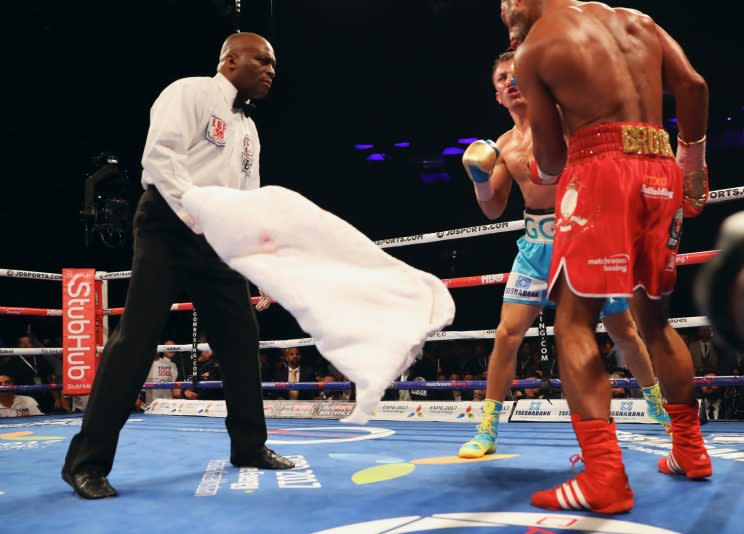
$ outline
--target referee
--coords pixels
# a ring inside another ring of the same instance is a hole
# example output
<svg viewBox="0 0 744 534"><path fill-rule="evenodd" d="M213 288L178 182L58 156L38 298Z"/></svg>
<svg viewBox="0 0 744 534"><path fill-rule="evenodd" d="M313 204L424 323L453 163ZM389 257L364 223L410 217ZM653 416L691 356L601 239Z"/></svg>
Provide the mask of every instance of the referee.
<svg viewBox="0 0 744 534"><path fill-rule="evenodd" d="M169 316L169 309L179 291L187 290L200 314L210 345L222 367L227 410L226 425L231 441L230 463L240 467L249 466L264 469L291 469L295 464L265 447L267 432L263 409L258 351L258 328L246 280L222 262L204 238L194 220L181 207L182 194L192 186L217 185L246 190L259 188L259 142L256 126L248 116L252 100L265 97L275 77L276 59L272 46L265 38L251 33L237 33L228 37L222 46L216 76L177 79L160 94L151 109L150 126L143 155L142 194L134 219L134 256L124 315L105 347L79 433L71 441L61 476L83 498L92 499L117 496L107 479L114 460L119 433L129 415L149 371L154 352Z"/></svg>

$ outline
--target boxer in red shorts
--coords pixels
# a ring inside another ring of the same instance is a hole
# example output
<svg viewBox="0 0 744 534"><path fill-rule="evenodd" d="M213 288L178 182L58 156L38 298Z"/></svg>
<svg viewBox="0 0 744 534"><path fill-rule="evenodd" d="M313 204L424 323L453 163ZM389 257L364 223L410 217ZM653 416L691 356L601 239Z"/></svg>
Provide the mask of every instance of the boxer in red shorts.
<svg viewBox="0 0 744 534"><path fill-rule="evenodd" d="M675 256L680 239L683 213L694 216L704 205L708 191L705 159L708 95L706 82L691 66L680 46L648 16L633 10L567 0L502 0L502 17L517 48L515 63L517 83L528 104L528 115L533 135L532 177L540 184L559 183L556 195L556 227L550 277L550 297L557 302L555 331L562 382L586 469L564 484L533 494L532 505L544 508L616 513L631 509L633 500L610 412L610 387L594 336L594 326L604 298L615 296L633 297L631 305L636 322L651 352L672 423L673 445L671 453L659 461L659 471L695 478L711 476L711 464L700 433L691 356L678 334L668 324L667 303L675 281ZM662 91L672 92L676 100L679 134L676 158L662 124Z"/></svg>

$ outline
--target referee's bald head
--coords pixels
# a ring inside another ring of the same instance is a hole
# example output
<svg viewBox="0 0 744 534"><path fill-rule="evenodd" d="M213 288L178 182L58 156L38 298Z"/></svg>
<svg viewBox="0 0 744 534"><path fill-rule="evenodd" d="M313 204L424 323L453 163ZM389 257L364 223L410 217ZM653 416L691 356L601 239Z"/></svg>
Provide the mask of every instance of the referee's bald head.
<svg viewBox="0 0 744 534"><path fill-rule="evenodd" d="M240 98L249 99L260 99L268 93L275 75L276 59L272 45L263 37L254 33L242 32L233 34L227 37L222 46L217 70L232 82L237 87Z"/></svg>

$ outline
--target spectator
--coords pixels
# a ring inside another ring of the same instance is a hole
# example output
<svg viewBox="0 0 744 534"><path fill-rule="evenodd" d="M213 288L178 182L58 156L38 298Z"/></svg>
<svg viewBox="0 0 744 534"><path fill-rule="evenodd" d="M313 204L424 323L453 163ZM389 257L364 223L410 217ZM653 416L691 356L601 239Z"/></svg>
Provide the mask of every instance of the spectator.
<svg viewBox="0 0 744 534"><path fill-rule="evenodd" d="M478 341L473 348L473 359L474 365L471 370L474 375L478 375L482 374L487 370L490 357L492 351L488 344L482 341Z"/></svg>
<svg viewBox="0 0 744 534"><path fill-rule="evenodd" d="M351 399L351 390L323 390L315 398L319 400L347 401ZM345 376L341 381L332 375L323 376L320 382L324 383L333 382L347 381Z"/></svg>
<svg viewBox="0 0 744 534"><path fill-rule="evenodd" d="M436 360L427 350L418 353L413 363L395 380L405 382L419 381L420 382L433 381L436 375L437 364ZM412 400L431 400L431 391L425 389L417 390L394 390L388 389L385 394L382 400L399 400L403 401Z"/></svg>
<svg viewBox="0 0 744 534"><path fill-rule="evenodd" d="M541 355L538 347L533 348L531 344L524 344L522 345L528 347L523 351L528 355L522 366L522 373L527 376L530 376L538 373L541 368Z"/></svg>
<svg viewBox="0 0 744 534"><path fill-rule="evenodd" d="M630 393L627 388L616 387L612 387L611 392L612 398L616 398L621 399L630 398ZM617 370L610 375L610 379L623 379L627 377L621 372Z"/></svg>
<svg viewBox="0 0 744 534"><path fill-rule="evenodd" d="M352 382L351 389L347 390L340 391L340 400L352 401L355 400L355 386ZM340 376L336 376L336 381L343 382L349 382L349 378L345 375L341 374Z"/></svg>
<svg viewBox="0 0 744 534"><path fill-rule="evenodd" d="M214 356L212 350L205 350L200 353L197 363L198 367L198 373L201 381L222 381L222 371L220 363ZM222 389L199 389L199 398L203 400L224 400L224 393Z"/></svg>
<svg viewBox="0 0 744 534"><path fill-rule="evenodd" d="M447 400L462 401L463 399L462 394L462 390L451 390L451 397ZM462 380L460 375L456 373L452 373L449 378L450 381L454 382Z"/></svg>
<svg viewBox="0 0 744 534"><path fill-rule="evenodd" d="M260 366L261 380L265 382L269 382L274 381L273 375L274 377L273 367L268 355L264 350L259 353Z"/></svg>
<svg viewBox="0 0 744 534"><path fill-rule="evenodd" d="M722 393L720 387L710 386L704 386L699 389L702 396L701 408L708 420L727 419L722 401ZM708 373L704 375L706 378L717 377L716 373Z"/></svg>
<svg viewBox="0 0 744 534"><path fill-rule="evenodd" d="M152 383L175 382L179 380L179 374L177 366L173 360L176 354L173 350L159 354L157 352L150 369L146 382ZM154 399L167 399L178 398L181 392L177 389L151 389L145 391L145 402L149 405ZM175 345L174 340L168 340L163 343L165 345Z"/></svg>
<svg viewBox="0 0 744 534"><path fill-rule="evenodd" d="M0 418L11 417L20 417L34 415L43 415L35 399L29 396L17 395L11 391L2 391L0 394ZM0 370L0 386L10 386L15 385L13 378L8 371Z"/></svg>
<svg viewBox="0 0 744 534"><path fill-rule="evenodd" d="M550 396L542 392L540 388L524 388L524 398L529 400L542 399L550 398ZM535 373L535 374L526 378L526 380L542 380L540 373Z"/></svg>
<svg viewBox="0 0 744 534"><path fill-rule="evenodd" d="M222 378L221 370L219 362L214 358L212 350L205 350L200 352L197 358L197 373L199 381L220 381ZM189 388L181 390L181 396L188 400L214 400L223 399L224 395L221 389L196 389ZM193 372L190 366L182 379L186 377L191 378ZM198 343L203 344L207 343L207 338L203 335L199 337Z"/></svg>
<svg viewBox="0 0 744 534"><path fill-rule="evenodd" d="M275 376L275 381L280 382L315 382L314 372L311 368L302 365L302 355L298 347L284 349L283 354L283 365L280 367ZM317 393L311 390L290 390L286 392L279 392L278 399L303 400L311 400Z"/></svg>
<svg viewBox="0 0 744 534"><path fill-rule="evenodd" d="M25 355L21 356L11 356L3 366L10 374L13 378L16 385L31 385L52 383L54 378L54 371L44 357L35 355ZM49 391L30 392L29 395L39 404L41 412L48 413L54 410L55 399ZM22 335L17 339L16 348L35 348L31 336L27 335Z"/></svg>
<svg viewBox="0 0 744 534"><path fill-rule="evenodd" d="M473 401L476 402L481 402L485 400L485 390L481 389L477 389L479 390L473 390Z"/></svg>
<svg viewBox="0 0 744 534"><path fill-rule="evenodd" d="M441 401L452 400L452 395L450 390L438 389L434 390L430 390L427 392L428 396L428 400L433 401ZM436 381L443 382L447 381L447 375L441 372L436 375Z"/></svg>
<svg viewBox="0 0 744 534"><path fill-rule="evenodd" d="M474 401L474 390L464 389L461 393L461 400L466 401ZM473 381L474 377L472 373L467 373L463 375L463 381Z"/></svg>
<svg viewBox="0 0 744 534"><path fill-rule="evenodd" d="M712 334L710 326L698 327L698 339L691 342L688 347L692 356L696 376L700 376L707 373L713 373L717 371L718 367L718 353L716 348L712 341Z"/></svg>
<svg viewBox="0 0 744 534"><path fill-rule="evenodd" d="M58 354L47 354L41 356L46 362L51 372L48 383L55 384L63 384L63 372L62 353ZM59 391L49 391L53 399L53 412L58 413L70 412L72 408L70 397L65 396ZM51 346L51 340L45 339L41 346L47 347Z"/></svg>
<svg viewBox="0 0 744 534"><path fill-rule="evenodd" d="M725 343L717 331L712 331L712 336L713 346L717 349L718 359L718 364L715 372L719 375L727 376L733 374L733 369L739 368L742 354L738 353Z"/></svg>
<svg viewBox="0 0 744 534"><path fill-rule="evenodd" d="M605 365L605 367L608 373L612 373L615 369L622 368L626 366L621 353L608 335L604 334L600 339L599 347L600 349L600 354Z"/></svg>

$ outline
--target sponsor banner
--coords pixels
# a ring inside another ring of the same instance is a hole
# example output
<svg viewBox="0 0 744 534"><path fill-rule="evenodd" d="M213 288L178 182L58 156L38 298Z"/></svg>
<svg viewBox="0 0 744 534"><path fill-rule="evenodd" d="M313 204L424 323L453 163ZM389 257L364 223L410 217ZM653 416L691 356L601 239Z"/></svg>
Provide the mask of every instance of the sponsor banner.
<svg viewBox="0 0 744 534"><path fill-rule="evenodd" d="M175 415L179 405L186 401L171 399L155 399L145 408L144 413L147 414L170 415ZM195 401L199 403L204 401Z"/></svg>
<svg viewBox="0 0 744 534"><path fill-rule="evenodd" d="M296 401L292 402L283 402L274 413L273 417L286 418L312 418L314 414L317 405L317 401Z"/></svg>
<svg viewBox="0 0 744 534"><path fill-rule="evenodd" d="M477 423L481 421L483 416L483 402L449 401L423 401L419 402L413 401L385 401L378 403L373 414L370 419L374 420L411 421L427 421L448 422ZM514 405L514 401L508 401L503 404L499 422L508 422Z"/></svg>
<svg viewBox="0 0 744 534"><path fill-rule="evenodd" d="M63 269L62 298L63 306L63 391L65 395L78 396L90 394L96 370L96 356L95 273L94 269Z"/></svg>
<svg viewBox="0 0 744 534"><path fill-rule="evenodd" d="M210 412L209 410L211 406L216 401L192 401L188 400L181 403L177 411L178 415L199 416L209 416Z"/></svg>
<svg viewBox="0 0 744 534"><path fill-rule="evenodd" d="M644 399L611 399L611 416L615 419L617 423L644 423L655 424L655 421L646 414L647 404Z"/></svg>
<svg viewBox="0 0 744 534"><path fill-rule="evenodd" d="M370 419L384 421L421 421L479 423L483 416L483 402L437 401L386 401L378 403ZM265 417L336 419L347 417L354 409L356 403L345 401L284 401L264 400ZM533 400L523 399L518 401L504 401L499 420L501 424L513 421L556 422L570 422L570 413L565 399L545 399ZM145 414L226 417L226 407L224 401L213 401L166 399L156 399L145 410ZM612 415L618 423L655 423L645 414L646 403L641 399L613 399L611 406Z"/></svg>
<svg viewBox="0 0 744 534"><path fill-rule="evenodd" d="M373 420L385 420L400 421L414 419L419 419L425 417L420 406L424 403L412 401L387 401L378 403L369 419Z"/></svg>
<svg viewBox="0 0 744 534"><path fill-rule="evenodd" d="M525 399L521 399L517 401L511 417L511 421L548 422L570 422L570 414L566 399L539 399L535 400Z"/></svg>
<svg viewBox="0 0 744 534"><path fill-rule="evenodd" d="M451 421L474 422L480 418L481 408L475 405L480 403L470 402L443 401L427 401L421 403L424 416L427 420L444 422Z"/></svg>
<svg viewBox="0 0 744 534"><path fill-rule="evenodd" d="M338 419L348 417L352 412L355 406L355 402L341 401L321 401L316 412L316 418L325 418Z"/></svg>
<svg viewBox="0 0 744 534"><path fill-rule="evenodd" d="M263 401L264 412L264 416L267 418L274 417L275 412L284 401L268 400Z"/></svg>
<svg viewBox="0 0 744 534"><path fill-rule="evenodd" d="M513 409L516 403L515 401L504 401L502 405L502 409L500 414L499 421L501 423L505 423L509 422ZM482 414L482 402L481 405L481 416Z"/></svg>
<svg viewBox="0 0 744 534"><path fill-rule="evenodd" d="M512 421L551 422L570 422L570 413L566 399L540 399L536 400L522 399L517 402L511 418ZM611 399L611 416L619 423L641 423L656 424L653 420L646 415L646 402L642 399Z"/></svg>

